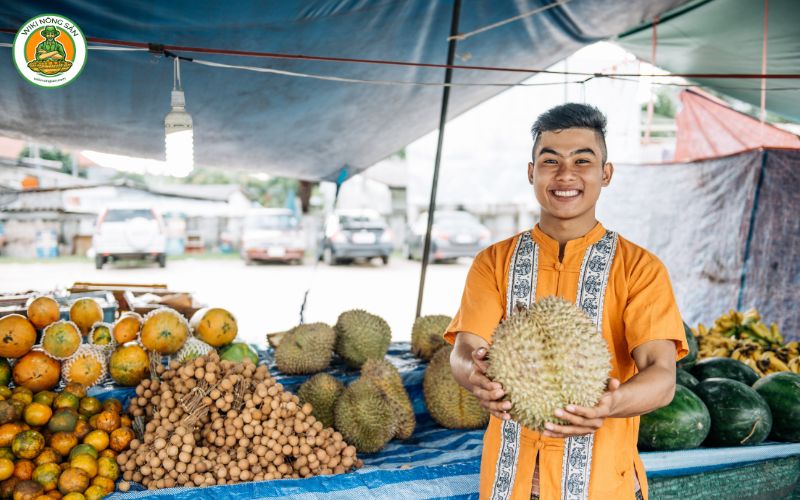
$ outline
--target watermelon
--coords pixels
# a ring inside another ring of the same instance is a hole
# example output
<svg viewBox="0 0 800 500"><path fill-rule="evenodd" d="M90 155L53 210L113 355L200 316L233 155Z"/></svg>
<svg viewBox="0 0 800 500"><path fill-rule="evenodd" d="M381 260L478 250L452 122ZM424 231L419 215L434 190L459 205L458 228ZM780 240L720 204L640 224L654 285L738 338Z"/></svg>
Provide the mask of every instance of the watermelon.
<svg viewBox="0 0 800 500"><path fill-rule="evenodd" d="M222 349L220 353L220 359L235 362L243 362L246 358L251 360L254 364L258 365L258 355L251 347L244 343L232 343Z"/></svg>
<svg viewBox="0 0 800 500"><path fill-rule="evenodd" d="M682 385L676 385L675 396L670 404L641 417L638 441L639 448L649 450L675 450L697 448L707 437L711 427L711 419L709 411L703 401L690 390Z"/></svg>
<svg viewBox="0 0 800 500"><path fill-rule="evenodd" d="M676 372L676 383L690 389L694 388L699 382L694 376L687 371L677 367Z"/></svg>
<svg viewBox="0 0 800 500"><path fill-rule="evenodd" d="M762 378L753 385L753 389L765 399L770 408L773 418L773 428L769 438L778 441L800 442L800 375L792 372L777 372Z"/></svg>
<svg viewBox="0 0 800 500"><path fill-rule="evenodd" d="M691 373L700 381L710 378L724 378L736 380L750 386L756 382L760 377L754 370L742 362L735 359L720 357L702 359L692 368Z"/></svg>
<svg viewBox="0 0 800 500"><path fill-rule="evenodd" d="M688 354L683 358L677 362L677 366L682 369L689 370L696 364L699 352L699 346L696 338L688 325L684 321L683 325L686 339L688 346Z"/></svg>
<svg viewBox="0 0 800 500"><path fill-rule="evenodd" d="M700 382L693 391L702 399L709 411L711 418L711 429L705 444L715 446L733 446L758 444L766 439L772 429L772 414L766 401L755 390L741 382L734 380L722 378L710 378Z"/></svg>

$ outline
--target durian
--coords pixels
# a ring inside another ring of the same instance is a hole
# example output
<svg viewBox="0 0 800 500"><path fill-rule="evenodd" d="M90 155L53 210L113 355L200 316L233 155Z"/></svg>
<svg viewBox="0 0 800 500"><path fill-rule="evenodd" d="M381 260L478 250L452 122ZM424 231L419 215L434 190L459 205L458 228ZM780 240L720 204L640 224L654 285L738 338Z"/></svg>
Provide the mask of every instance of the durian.
<svg viewBox="0 0 800 500"><path fill-rule="evenodd" d="M352 310L344 312L340 315L335 326L336 336L336 352L350 367L360 368L367 359L382 359L387 352L391 339L391 330L386 321L380 317L361 310ZM281 343L285 342L285 338Z"/></svg>
<svg viewBox="0 0 800 500"><path fill-rule="evenodd" d="M408 439L413 434L416 424L416 420L412 404L399 372L395 366L385 359L369 359L362 365L361 376L367 378L377 385L386 395L397 419L397 431L395 437L399 439Z"/></svg>
<svg viewBox="0 0 800 500"><path fill-rule="evenodd" d="M302 403L309 403L313 406L312 415L326 427L332 427L334 424L334 407L338 399L344 390L344 384L334 377L326 373L319 373L310 378L299 387L297 394Z"/></svg>
<svg viewBox="0 0 800 500"><path fill-rule="evenodd" d="M454 429L463 428L481 428L487 424L489 417L488 413L480 405L478 399L467 390L457 383L452 373L449 361L453 346L447 345L437 351L434 355L425 371L423 382L423 388L425 403L432 418L441 426Z"/></svg>
<svg viewBox="0 0 800 500"><path fill-rule="evenodd" d="M532 430L543 430L545 422L564 423L554 416L554 412L571 404L586 407L596 406L605 389L611 368L609 351L602 334L584 312L571 303L557 297L547 297L532 304L530 308L513 314L496 328L488 356L488 377L502 386L508 400L512 401L511 417Z"/></svg>
<svg viewBox="0 0 800 500"><path fill-rule="evenodd" d="M416 319L413 326L411 340L413 354L418 357L426 361L431 359L435 352L446 344L443 335L452 318L445 315L431 315L427 316L422 316Z"/></svg>
<svg viewBox="0 0 800 500"><path fill-rule="evenodd" d="M373 453L382 449L396 434L397 422L392 408L385 394L371 381L367 378L358 378L347 387L339 398L334 408L335 424L335 429L341 433L345 441L354 445L359 452L366 453Z"/></svg>
<svg viewBox="0 0 800 500"><path fill-rule="evenodd" d="M275 350L275 363L279 370L287 374L308 374L320 372L328 367L332 358L336 334L330 326L324 323L312 323L297 326L288 332Z"/></svg>

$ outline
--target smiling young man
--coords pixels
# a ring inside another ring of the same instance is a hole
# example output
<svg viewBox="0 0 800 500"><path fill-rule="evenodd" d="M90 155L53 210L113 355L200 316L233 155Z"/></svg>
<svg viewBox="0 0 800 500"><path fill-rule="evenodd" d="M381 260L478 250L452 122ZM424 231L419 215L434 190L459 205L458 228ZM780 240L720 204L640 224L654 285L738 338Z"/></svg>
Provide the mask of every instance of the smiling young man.
<svg viewBox="0 0 800 500"><path fill-rule="evenodd" d="M455 345L450 361L455 378L478 398L491 415L484 439L480 485L480 499L546 500L567 499L616 500L647 498L646 476L636 449L640 416L670 403L675 391L675 361L687 352L683 327L665 267L655 256L602 226L595 218L596 204L602 189L610 184L614 166L606 160L605 117L593 106L571 103L553 108L540 116L533 126L533 161L528 164L528 180L542 209L538 226L484 249L476 258L468 274L460 308L444 337ZM604 336L613 360L606 393L594 408L568 407L555 412L567 424L550 426L542 433L523 427L510 418L511 403L503 400L502 386L486 378L486 355L495 328L521 301L524 305L553 294L577 304L598 325L598 335Z"/></svg>

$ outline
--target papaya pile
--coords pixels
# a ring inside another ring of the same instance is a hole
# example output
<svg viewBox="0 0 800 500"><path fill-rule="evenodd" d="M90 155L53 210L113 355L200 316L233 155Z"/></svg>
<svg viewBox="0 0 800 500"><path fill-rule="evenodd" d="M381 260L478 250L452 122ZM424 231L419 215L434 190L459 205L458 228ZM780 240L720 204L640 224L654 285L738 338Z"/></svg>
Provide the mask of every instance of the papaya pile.
<svg viewBox="0 0 800 500"><path fill-rule="evenodd" d="M116 455L127 450L135 436L130 418L121 414L123 404L112 398L102 402L86 394L86 387L72 382L60 392L45 390L36 393L25 387L0 386L0 498L35 498L42 495L57 498L84 498L88 500L98 499L115 491L115 483L121 474Z"/></svg>
<svg viewBox="0 0 800 500"><path fill-rule="evenodd" d="M677 364L676 391L672 403L640 418L639 448L645 450L673 450L694 448L698 446L738 446L758 444L766 440L785 442L800 442L800 374L790 369L779 369L770 360L796 359L796 342L783 345L777 325L770 328L763 327L756 310L743 313L733 311L719 318L711 330L699 324L697 336L685 325L690 354ZM759 352L757 360L748 356Z"/></svg>
<svg viewBox="0 0 800 500"><path fill-rule="evenodd" d="M61 319L61 305L51 296L37 296L28 301L25 314L12 314L0 317L0 384L7 384L13 379L14 385L28 388L34 392L54 389L61 383L78 383L89 388L109 377L118 385L134 387L150 373L152 363L161 362L163 356L182 361L204 355L214 349L223 349L227 358L240 362L243 356L254 357L255 353L247 345L234 343L238 330L237 322L231 313L221 308L201 309L188 321L173 309L160 307L143 317L135 312L123 312L114 323L105 323L102 307L93 298L79 298L70 304L68 319ZM15 360L12 368L8 360Z"/></svg>

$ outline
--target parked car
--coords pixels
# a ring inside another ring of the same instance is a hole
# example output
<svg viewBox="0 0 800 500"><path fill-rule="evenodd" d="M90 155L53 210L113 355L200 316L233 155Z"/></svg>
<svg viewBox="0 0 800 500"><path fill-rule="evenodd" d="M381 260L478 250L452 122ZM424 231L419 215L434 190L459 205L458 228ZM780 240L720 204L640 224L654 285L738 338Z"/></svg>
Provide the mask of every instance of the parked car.
<svg viewBox="0 0 800 500"><path fill-rule="evenodd" d="M99 216L92 242L96 268L101 269L105 263L124 259L153 260L162 268L166 266L166 231L160 215L153 208L107 208Z"/></svg>
<svg viewBox="0 0 800 500"><path fill-rule="evenodd" d="M294 212L288 209L268 208L251 211L245 218L241 248L241 257L249 264L255 261L271 261L301 264L306 252L306 240L301 224Z"/></svg>
<svg viewBox="0 0 800 500"><path fill-rule="evenodd" d="M431 262L456 260L460 257L473 257L490 243L491 232L471 213L464 211L443 210L435 212L431 236L430 258ZM428 219L428 214L424 211L408 232L407 243L407 257L412 260L421 260L423 252Z"/></svg>
<svg viewBox="0 0 800 500"><path fill-rule="evenodd" d="M320 242L320 258L330 265L350 262L357 258L370 259L376 257L381 258L383 264L388 264L391 253L393 249L392 234L384 218L377 212L373 210L340 210L329 216L326 221L325 230Z"/></svg>

